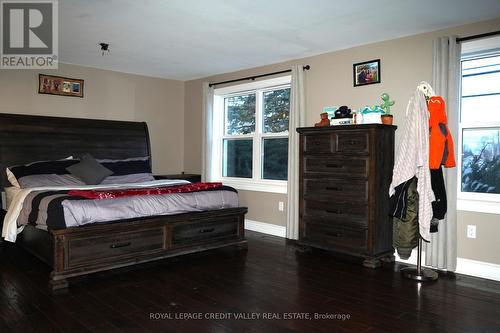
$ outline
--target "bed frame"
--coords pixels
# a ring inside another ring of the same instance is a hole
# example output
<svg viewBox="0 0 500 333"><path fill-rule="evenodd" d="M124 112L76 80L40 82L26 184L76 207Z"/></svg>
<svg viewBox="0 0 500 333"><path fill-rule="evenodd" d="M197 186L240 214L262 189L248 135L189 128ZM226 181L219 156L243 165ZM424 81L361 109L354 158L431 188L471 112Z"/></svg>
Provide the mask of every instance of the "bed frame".
<svg viewBox="0 0 500 333"><path fill-rule="evenodd" d="M244 217L247 207L236 208L117 221L109 223L57 230L45 231L29 225L18 236L17 243L53 268L50 278L50 285L53 290L68 288L68 278L180 255L233 245L246 249L247 244L244 234ZM61 159L71 155L88 153L97 158L111 158L115 159L151 155L147 124L143 122L134 122L4 114L0 114L0 165L2 172L1 184L2 188L9 186L4 171L7 166L27 163L32 161Z"/></svg>

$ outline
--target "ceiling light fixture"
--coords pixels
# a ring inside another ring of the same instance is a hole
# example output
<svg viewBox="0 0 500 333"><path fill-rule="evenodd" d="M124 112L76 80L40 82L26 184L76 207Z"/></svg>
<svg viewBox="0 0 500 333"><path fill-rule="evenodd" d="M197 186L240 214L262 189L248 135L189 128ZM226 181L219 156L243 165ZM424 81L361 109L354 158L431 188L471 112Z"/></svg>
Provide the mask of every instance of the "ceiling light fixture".
<svg viewBox="0 0 500 333"><path fill-rule="evenodd" d="M106 52L109 53L109 44L107 43L102 42L100 43L99 44L101 48L102 54L103 57Z"/></svg>

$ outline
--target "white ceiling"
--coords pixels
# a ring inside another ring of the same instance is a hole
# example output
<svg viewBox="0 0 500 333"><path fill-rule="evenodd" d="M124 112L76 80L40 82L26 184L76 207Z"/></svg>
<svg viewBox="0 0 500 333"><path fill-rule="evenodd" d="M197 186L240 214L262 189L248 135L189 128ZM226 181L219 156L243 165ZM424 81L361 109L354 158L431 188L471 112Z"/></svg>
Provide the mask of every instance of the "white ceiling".
<svg viewBox="0 0 500 333"><path fill-rule="evenodd" d="M186 80L279 62L399 37L500 17L500 0L276 0L61 0L60 5L60 48L59 53L61 62L165 78ZM102 41L109 42L111 52L103 57L97 44Z"/></svg>

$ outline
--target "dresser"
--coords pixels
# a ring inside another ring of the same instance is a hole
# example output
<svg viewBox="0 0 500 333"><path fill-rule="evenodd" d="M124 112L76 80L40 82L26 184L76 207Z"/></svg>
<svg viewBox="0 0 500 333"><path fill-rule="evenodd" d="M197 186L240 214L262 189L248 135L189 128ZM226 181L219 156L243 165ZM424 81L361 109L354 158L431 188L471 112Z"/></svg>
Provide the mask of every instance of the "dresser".
<svg viewBox="0 0 500 333"><path fill-rule="evenodd" d="M300 171L299 239L298 244L304 247L315 247L363 259L363 266L374 268L381 266L381 260L388 261L394 260L392 242L392 219L389 215L389 198L388 191L391 180L394 160L394 137L396 126L374 124L321 127L297 128L300 137Z"/></svg>

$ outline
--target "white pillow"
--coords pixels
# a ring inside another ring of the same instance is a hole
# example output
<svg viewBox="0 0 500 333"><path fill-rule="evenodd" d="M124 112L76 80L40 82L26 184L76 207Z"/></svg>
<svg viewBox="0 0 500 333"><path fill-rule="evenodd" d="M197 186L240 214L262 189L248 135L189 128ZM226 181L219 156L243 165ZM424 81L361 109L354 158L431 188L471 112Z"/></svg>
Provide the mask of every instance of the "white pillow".
<svg viewBox="0 0 500 333"><path fill-rule="evenodd" d="M5 194L5 205L3 208L8 211L11 204L16 194L20 192L21 190L20 188L13 186L9 187L4 188Z"/></svg>

